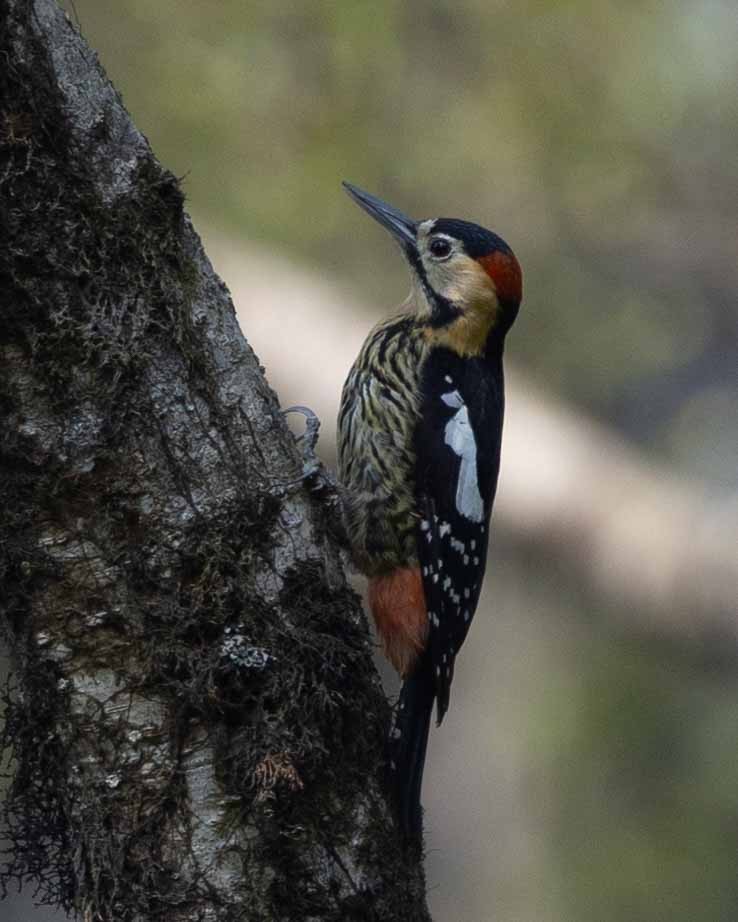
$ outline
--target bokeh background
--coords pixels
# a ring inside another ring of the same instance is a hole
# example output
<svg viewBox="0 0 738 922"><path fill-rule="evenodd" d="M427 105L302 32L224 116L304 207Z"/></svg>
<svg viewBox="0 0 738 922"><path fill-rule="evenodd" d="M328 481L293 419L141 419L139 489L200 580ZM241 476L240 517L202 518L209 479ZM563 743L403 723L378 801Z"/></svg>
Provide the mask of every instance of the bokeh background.
<svg viewBox="0 0 738 922"><path fill-rule="evenodd" d="M66 8L84 32L161 161L182 178L191 213L212 260L234 295L243 328L284 404L309 403L324 420L321 450L331 464L335 413L344 376L367 330L406 295L406 270L388 239L341 193L340 179L347 178L416 216L463 216L493 228L510 242L524 267L525 300L507 348L512 378L496 526L483 601L457 668L451 711L431 743L426 780L429 904L437 922L639 922L734 921L738 915L738 553L738 21L734 0L516 2L307 0L301 3L179 0L69 0ZM26 899L0 907L4 919L48 918Z"/></svg>

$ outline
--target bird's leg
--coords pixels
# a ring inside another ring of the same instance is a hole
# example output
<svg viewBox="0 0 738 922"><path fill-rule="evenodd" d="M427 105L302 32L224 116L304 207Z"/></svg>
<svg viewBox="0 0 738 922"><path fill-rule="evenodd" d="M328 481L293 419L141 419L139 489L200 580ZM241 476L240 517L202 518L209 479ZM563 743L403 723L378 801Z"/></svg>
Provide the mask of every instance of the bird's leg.
<svg viewBox="0 0 738 922"><path fill-rule="evenodd" d="M308 481L326 470L316 454L315 450L319 436L320 418L308 407L296 405L282 411L284 416L297 412L305 418L305 429L303 433L295 437L295 441L301 445L303 464L303 479Z"/></svg>
<svg viewBox="0 0 738 922"><path fill-rule="evenodd" d="M329 529L343 549L349 547L343 522L340 489L335 478L318 457L315 450L319 436L320 418L308 407L296 405L283 411L283 415L298 413L305 418L305 431L295 438L301 449L303 468L302 479L312 493L319 495L324 500L324 507L327 511Z"/></svg>

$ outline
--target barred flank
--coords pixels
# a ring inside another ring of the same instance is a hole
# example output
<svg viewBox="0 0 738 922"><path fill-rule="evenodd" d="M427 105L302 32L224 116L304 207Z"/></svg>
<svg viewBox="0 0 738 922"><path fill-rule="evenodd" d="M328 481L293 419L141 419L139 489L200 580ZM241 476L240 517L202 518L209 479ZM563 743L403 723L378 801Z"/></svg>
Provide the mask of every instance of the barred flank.
<svg viewBox="0 0 738 922"><path fill-rule="evenodd" d="M379 324L368 337L344 385L338 422L339 477L344 491L344 514L356 564L366 574L381 573L416 560L415 534L418 514L416 508L413 445L413 433L419 417L420 372L428 350L419 327L411 316L404 314Z"/></svg>

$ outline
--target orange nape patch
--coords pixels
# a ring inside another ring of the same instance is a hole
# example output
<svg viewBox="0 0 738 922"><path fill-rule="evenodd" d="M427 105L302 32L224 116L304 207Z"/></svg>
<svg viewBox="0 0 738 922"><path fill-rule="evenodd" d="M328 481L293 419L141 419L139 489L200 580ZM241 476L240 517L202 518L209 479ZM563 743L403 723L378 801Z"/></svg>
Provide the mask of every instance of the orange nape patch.
<svg viewBox="0 0 738 922"><path fill-rule="evenodd" d="M420 654L425 648L428 632L427 611L420 569L416 567L398 569L389 574L371 578L369 582L368 600L386 656L402 677L407 676L412 670Z"/></svg>
<svg viewBox="0 0 738 922"><path fill-rule="evenodd" d="M496 249L491 253L478 259L479 263L484 269L492 280L499 300L505 302L519 304L522 298L522 274L520 266L515 256L511 253L506 253Z"/></svg>

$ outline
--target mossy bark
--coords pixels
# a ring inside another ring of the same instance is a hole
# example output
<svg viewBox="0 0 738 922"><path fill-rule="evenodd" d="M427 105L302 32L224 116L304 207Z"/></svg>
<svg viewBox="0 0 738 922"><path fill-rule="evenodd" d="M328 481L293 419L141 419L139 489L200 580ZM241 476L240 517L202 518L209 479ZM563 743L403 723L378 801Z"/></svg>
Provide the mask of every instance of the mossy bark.
<svg viewBox="0 0 738 922"><path fill-rule="evenodd" d="M15 849L3 877L30 875L43 883L42 895L89 920L426 920L422 863L402 852L381 782L388 709L371 660L370 640L359 602L347 585L324 501L303 478L302 460L255 357L239 330L227 290L213 272L189 220L176 179L158 164L90 50L52 0L0 0L0 412L2 419L0 463L2 622L14 663L17 687L9 697L3 743L15 773L5 817Z"/></svg>

